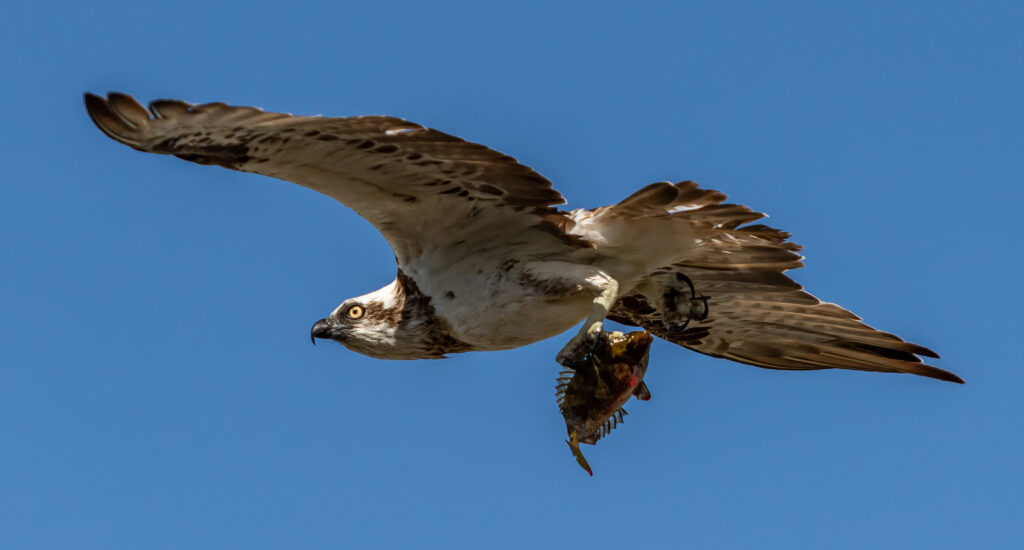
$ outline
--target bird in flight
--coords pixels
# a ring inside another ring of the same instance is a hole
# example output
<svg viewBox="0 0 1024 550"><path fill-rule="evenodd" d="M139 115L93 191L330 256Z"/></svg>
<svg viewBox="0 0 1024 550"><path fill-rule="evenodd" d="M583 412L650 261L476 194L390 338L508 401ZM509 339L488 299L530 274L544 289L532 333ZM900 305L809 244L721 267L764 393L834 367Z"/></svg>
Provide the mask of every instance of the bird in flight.
<svg viewBox="0 0 1024 550"><path fill-rule="evenodd" d="M128 95L112 92L105 98L87 93L84 98L89 116L107 136L135 149L287 180L336 199L376 226L393 249L398 267L396 279L378 290L346 300L311 328L311 338L332 339L359 353L381 359L437 359L451 353L511 349L552 337L583 324L555 358L565 366L581 365L588 359L607 319L643 328L661 338L703 354L766 368L796 370L834 368L914 374L961 383L957 374L923 363L921 357L938 358L937 353L866 325L852 312L813 297L784 273L803 264L799 245L790 242L788 233L754 222L766 216L741 205L725 203L726 195L689 181L652 183L615 204L593 209L560 210L555 206L566 202L547 179L513 158L480 145L398 118L383 116L332 117L288 115L219 103L196 105L176 100L156 100L145 108Z"/></svg>

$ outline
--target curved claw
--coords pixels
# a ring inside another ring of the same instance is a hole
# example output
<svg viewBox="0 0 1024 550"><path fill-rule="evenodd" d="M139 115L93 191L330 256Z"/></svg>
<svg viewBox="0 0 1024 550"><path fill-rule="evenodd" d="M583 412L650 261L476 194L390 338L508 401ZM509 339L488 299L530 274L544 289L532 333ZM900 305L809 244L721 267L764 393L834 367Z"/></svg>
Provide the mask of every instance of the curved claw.
<svg viewBox="0 0 1024 550"><path fill-rule="evenodd" d="M674 290L667 292L664 298L666 312L662 315L669 318L665 324L669 332L678 333L683 331L687 328L690 321L694 319L701 321L706 320L709 314L709 296L702 296L698 294L692 281L685 273L675 272L676 280L685 284L690 293L688 311L684 313L680 312L669 316L667 312L675 312L678 307ZM678 316L684 318L682 322L677 321Z"/></svg>
<svg viewBox="0 0 1024 550"><path fill-rule="evenodd" d="M690 291L690 296L696 296L695 286L690 278L685 274L680 272L676 272L676 277L678 281L681 281L686 283Z"/></svg>

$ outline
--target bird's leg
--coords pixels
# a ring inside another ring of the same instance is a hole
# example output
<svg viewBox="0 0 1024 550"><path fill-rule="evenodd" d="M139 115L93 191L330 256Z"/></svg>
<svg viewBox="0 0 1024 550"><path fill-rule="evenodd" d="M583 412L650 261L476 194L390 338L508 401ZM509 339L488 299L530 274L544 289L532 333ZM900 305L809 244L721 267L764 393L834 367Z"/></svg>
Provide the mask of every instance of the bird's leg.
<svg viewBox="0 0 1024 550"><path fill-rule="evenodd" d="M588 282L600 290L599 294L595 297L591 311L578 332L559 352L556 356L556 360L564 366L574 368L585 362L587 358L593 351L599 336L603 329L603 322L618 298L619 285L617 280L603 273L588 278Z"/></svg>
<svg viewBox="0 0 1024 550"><path fill-rule="evenodd" d="M692 281L688 276L680 272L669 273L660 302L660 311L664 325L671 332L681 332L685 330L691 320L705 320L709 313L708 301L710 297L697 294Z"/></svg>

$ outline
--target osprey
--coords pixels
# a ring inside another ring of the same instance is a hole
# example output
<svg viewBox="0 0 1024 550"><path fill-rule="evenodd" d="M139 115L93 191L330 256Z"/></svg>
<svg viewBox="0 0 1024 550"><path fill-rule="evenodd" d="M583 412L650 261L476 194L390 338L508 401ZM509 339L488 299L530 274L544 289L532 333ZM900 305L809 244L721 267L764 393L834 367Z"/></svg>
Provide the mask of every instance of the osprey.
<svg viewBox="0 0 1024 550"><path fill-rule="evenodd" d="M451 353L515 348L557 335L584 321L580 329L555 358L564 365L579 365L587 359L607 319L643 328L664 339L701 353L766 368L799 370L837 368L914 374L963 383L956 374L922 363L920 356L938 358L933 351L862 323L856 315L836 305L820 301L783 273L803 265L798 245L788 241L789 234L754 222L765 215L741 205L725 203L726 195L689 181L652 183L610 207L564 211L554 207L565 202L548 180L513 158L474 143L394 117L368 116L340 118L295 116L217 103L197 105L175 100L156 100L146 109L129 96L112 92L105 98L86 93L84 103L93 121L108 136L135 149L292 181L340 201L375 226L393 248L398 266L396 279L377 291L346 300L312 327L311 338L332 339L359 353L382 359L437 359Z"/></svg>

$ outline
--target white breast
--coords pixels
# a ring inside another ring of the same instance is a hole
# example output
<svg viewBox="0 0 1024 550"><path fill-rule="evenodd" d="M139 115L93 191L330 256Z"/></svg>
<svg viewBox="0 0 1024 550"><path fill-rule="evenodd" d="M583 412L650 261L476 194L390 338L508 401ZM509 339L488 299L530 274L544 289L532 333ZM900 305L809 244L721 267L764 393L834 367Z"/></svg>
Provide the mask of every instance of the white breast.
<svg viewBox="0 0 1024 550"><path fill-rule="evenodd" d="M495 258L483 251L447 264L436 259L429 265L423 261L413 262L406 268L408 274L416 280L422 292L430 297L436 313L450 325L454 337L478 350L497 350L519 347L561 334L582 321L589 311L593 297L581 289L556 297L546 294L523 277L523 263L504 255Z"/></svg>

